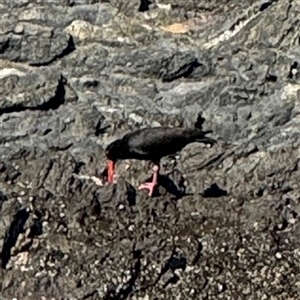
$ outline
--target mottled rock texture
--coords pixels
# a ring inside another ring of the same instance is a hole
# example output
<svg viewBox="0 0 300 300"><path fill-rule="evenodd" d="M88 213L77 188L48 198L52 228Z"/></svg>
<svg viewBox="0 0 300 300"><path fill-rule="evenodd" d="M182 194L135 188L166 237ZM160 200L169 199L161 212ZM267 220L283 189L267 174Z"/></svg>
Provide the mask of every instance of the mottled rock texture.
<svg viewBox="0 0 300 300"><path fill-rule="evenodd" d="M1 16L0 39L0 120L1 124L0 183L0 240L1 262L0 275L1 299L146 299L232 299L237 300L300 299L300 21L300 2L296 0L213 0L154 0L150 1L68 0L35 1L27 0L2 0L0 6ZM205 130L212 130L218 144L210 149L198 144L190 144L179 155L162 159L161 186L151 200L144 191L137 191L137 185L151 175L148 162L133 161L122 162L118 169L121 173L117 186L97 186L95 178L100 177L106 163L103 149L111 141L131 129L153 125L192 126L196 123Z"/></svg>

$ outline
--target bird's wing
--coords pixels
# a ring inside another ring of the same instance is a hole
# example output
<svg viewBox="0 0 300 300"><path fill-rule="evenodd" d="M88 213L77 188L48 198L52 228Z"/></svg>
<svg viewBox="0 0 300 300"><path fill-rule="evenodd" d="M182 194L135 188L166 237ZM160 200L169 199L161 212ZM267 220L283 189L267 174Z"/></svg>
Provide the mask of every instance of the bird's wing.
<svg viewBox="0 0 300 300"><path fill-rule="evenodd" d="M157 153L157 157L171 151L170 147L175 146L185 137L182 135L183 131L181 128L172 128L158 127L156 128L148 128L142 129L127 136L128 142L130 148L136 152L140 154L146 154L150 153L154 154Z"/></svg>

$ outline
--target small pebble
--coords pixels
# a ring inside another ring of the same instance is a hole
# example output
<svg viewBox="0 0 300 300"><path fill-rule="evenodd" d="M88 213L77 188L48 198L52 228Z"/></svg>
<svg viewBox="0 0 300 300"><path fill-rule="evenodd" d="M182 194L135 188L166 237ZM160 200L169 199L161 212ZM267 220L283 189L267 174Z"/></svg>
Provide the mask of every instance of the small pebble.
<svg viewBox="0 0 300 300"><path fill-rule="evenodd" d="M292 218L288 220L289 223L293 225L294 224L296 223L296 219L294 218Z"/></svg>
<svg viewBox="0 0 300 300"><path fill-rule="evenodd" d="M292 69L291 73L292 71L292 75L294 75L295 76L298 72L298 70L296 69Z"/></svg>
<svg viewBox="0 0 300 300"><path fill-rule="evenodd" d="M222 284L218 284L218 291L221 292L224 290L224 285Z"/></svg>
<svg viewBox="0 0 300 300"><path fill-rule="evenodd" d="M22 34L24 32L24 28L23 24L17 24L14 29L14 32L17 34Z"/></svg>

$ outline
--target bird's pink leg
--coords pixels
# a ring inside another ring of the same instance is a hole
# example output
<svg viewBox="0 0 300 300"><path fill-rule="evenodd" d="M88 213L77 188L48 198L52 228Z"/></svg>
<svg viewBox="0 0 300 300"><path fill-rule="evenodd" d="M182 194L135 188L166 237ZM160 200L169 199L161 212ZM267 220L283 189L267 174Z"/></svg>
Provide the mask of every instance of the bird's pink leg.
<svg viewBox="0 0 300 300"><path fill-rule="evenodd" d="M153 168L153 177L151 182L147 182L142 184L138 187L139 190L144 189L150 190L149 191L148 195L151 196L152 196L154 189L157 184L158 173L159 171L159 166L157 165L156 164Z"/></svg>

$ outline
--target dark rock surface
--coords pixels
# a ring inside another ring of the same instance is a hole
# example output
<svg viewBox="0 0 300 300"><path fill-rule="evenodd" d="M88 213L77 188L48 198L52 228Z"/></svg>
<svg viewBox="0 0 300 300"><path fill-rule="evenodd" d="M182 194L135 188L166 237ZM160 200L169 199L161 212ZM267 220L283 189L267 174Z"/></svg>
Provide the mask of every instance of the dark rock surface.
<svg viewBox="0 0 300 300"><path fill-rule="evenodd" d="M192 1L109 1L101 0L5 1L0 3L1 15L0 45L1 73L0 119L1 124L0 195L1 299L280 299L300 299L300 67L300 4L298 0ZM130 129L153 125L192 126L197 119L204 130L213 130L212 136L220 142L210 149L192 143L176 156L163 159L161 185L155 197L151 199L136 187L151 174L147 162L131 161L129 169L125 172L127 161L119 164L120 178L116 186L100 186L94 183L106 164L103 149L108 143Z"/></svg>

